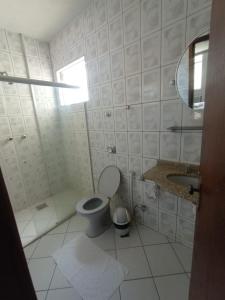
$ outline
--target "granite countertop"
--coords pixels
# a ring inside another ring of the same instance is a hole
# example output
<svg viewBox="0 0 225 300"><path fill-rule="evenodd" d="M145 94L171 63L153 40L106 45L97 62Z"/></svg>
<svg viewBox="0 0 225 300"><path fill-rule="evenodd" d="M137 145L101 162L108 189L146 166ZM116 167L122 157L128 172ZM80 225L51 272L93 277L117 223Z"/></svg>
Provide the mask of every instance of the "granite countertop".
<svg viewBox="0 0 225 300"><path fill-rule="evenodd" d="M163 189L174 194L179 197L183 198L196 204L199 198L199 193L195 191L193 195L189 195L188 187L171 181L166 177L169 175L181 175L188 176L199 177L199 166L189 164L172 162L167 161L159 160L156 166L144 173L144 180L149 180L154 182L160 186Z"/></svg>

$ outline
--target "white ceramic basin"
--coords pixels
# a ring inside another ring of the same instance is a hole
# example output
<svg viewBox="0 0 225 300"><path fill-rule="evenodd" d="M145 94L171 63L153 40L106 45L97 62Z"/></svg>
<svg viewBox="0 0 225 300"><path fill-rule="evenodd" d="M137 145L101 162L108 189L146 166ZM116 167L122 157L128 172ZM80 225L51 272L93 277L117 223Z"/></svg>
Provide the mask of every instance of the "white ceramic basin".
<svg viewBox="0 0 225 300"><path fill-rule="evenodd" d="M172 175L172 174L167 176L168 180L169 180L175 183L186 186L190 186L190 185L194 187L192 188L198 188L199 186L199 178L197 177L192 176L178 175Z"/></svg>

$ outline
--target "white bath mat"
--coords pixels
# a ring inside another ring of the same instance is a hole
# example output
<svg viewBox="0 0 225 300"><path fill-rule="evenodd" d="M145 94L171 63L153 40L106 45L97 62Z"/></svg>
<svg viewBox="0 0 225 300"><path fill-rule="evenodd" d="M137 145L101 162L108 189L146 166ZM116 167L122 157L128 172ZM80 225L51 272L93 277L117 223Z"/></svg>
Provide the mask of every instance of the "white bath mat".
<svg viewBox="0 0 225 300"><path fill-rule="evenodd" d="M77 237L55 252L53 256L59 268L82 298L86 300L108 300L110 297L119 286L124 279L127 270L119 262L96 246L92 241L83 234L79 234Z"/></svg>

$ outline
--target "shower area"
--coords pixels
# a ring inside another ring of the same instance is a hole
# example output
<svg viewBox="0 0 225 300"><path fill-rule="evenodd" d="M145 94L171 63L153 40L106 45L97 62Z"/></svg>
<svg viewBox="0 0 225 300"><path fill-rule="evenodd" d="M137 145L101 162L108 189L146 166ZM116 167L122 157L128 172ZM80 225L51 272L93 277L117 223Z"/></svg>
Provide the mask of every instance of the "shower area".
<svg viewBox="0 0 225 300"><path fill-rule="evenodd" d="M93 187L89 147L86 119L86 112L85 103L62 105L59 98L64 94L60 91L67 89L40 85L36 85L8 82L0 82L0 164L6 184L23 246L28 244L75 213L76 202L87 195L93 192ZM24 79L30 79L53 82L55 78L55 70L53 72L48 44L27 37L20 34L0 30L0 69L1 75L17 77Z"/></svg>

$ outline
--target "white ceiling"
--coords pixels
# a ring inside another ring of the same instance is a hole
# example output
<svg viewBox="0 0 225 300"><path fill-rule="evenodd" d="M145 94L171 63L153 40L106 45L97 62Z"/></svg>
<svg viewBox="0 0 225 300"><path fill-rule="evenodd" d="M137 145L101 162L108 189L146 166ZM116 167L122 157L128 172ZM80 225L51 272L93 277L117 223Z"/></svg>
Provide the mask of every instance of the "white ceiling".
<svg viewBox="0 0 225 300"><path fill-rule="evenodd" d="M42 40L48 41L62 28L77 14L88 4L89 0L0 0L0 27L12 31L22 33L29 36Z"/></svg>

